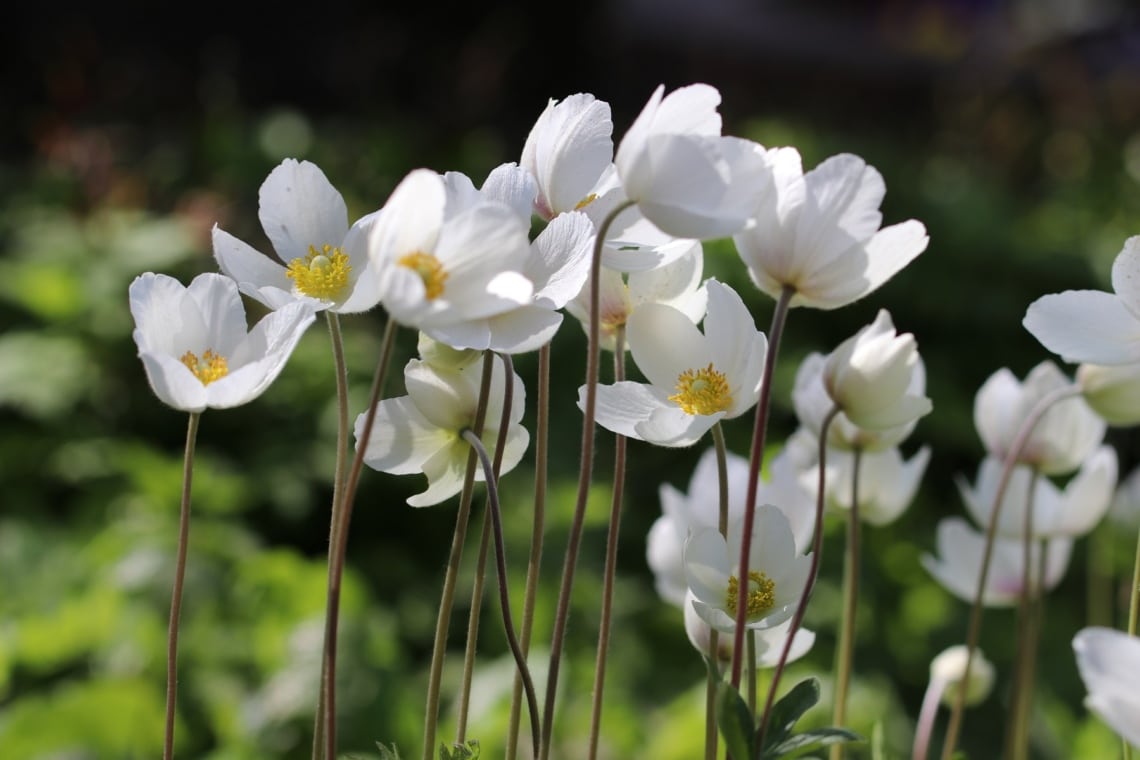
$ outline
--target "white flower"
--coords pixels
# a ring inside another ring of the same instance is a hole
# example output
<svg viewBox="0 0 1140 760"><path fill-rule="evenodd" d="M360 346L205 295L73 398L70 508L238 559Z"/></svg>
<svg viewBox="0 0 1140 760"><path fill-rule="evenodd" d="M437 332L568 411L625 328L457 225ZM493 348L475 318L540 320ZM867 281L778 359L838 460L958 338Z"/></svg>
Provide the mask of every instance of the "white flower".
<svg viewBox="0 0 1140 760"><path fill-rule="evenodd" d="M716 110L720 102L720 92L706 84L694 84L675 90L665 97L663 85L657 88L620 143L614 161L626 196L637 203L643 215L663 231L676 237L705 239L723 237L742 229L754 212L758 198L757 190L764 182L767 169L760 146L743 139L721 136L721 119Z"/></svg>
<svg viewBox="0 0 1140 760"><path fill-rule="evenodd" d="M962 679L967 676L967 658L970 662L968 682L966 686L965 705L972 706L984 701L991 691L995 678L995 668L976 647L972 657L968 657L968 648L964 645L955 645L946 649L934 658L930 665L930 680L941 685L941 698L946 707L952 707L957 697L957 692Z"/></svg>
<svg viewBox="0 0 1140 760"><path fill-rule="evenodd" d="M400 324L415 327L456 348L488 348L492 334L486 319L530 303L535 289L523 273L530 250L527 228L514 207L499 202L475 200L454 214L447 212L448 193L443 177L429 170L419 169L408 174L395 189L369 232L368 248L384 307Z"/></svg>
<svg viewBox="0 0 1140 760"><path fill-rule="evenodd" d="M702 454L690 479L687 492L683 493L668 483L660 485L659 494L663 514L651 526L647 542L647 561L654 574L656 587L662 598L673 604L682 605L687 586L683 562L684 543L691 531L700 528L717 528L719 523L719 481L715 449L709 448ZM777 504L785 513L791 526L796 545L802 551L808 547L814 530L814 503L799 484L794 466L784 451L769 464L770 479L758 481L756 503ZM748 459L726 452L729 525L739 527L743 515L749 475ZM728 541L739 544L741 536L729 534Z"/></svg>
<svg viewBox="0 0 1140 760"><path fill-rule="evenodd" d="M612 351L615 347L615 337L617 329L626 325L632 313L643 304L656 303L671 306L684 314L695 324L705 316L707 305L707 292L703 284L703 247L699 241L685 241L686 249L682 255L662 266L651 270L630 272L625 278L619 271L603 266L599 274L599 303L601 348ZM585 331L589 320L589 288L587 283L574 299L565 304L566 311L576 317Z"/></svg>
<svg viewBox="0 0 1140 760"><path fill-rule="evenodd" d="M763 333L756 330L751 315L736 292L715 280L708 281L709 306L703 335L686 315L668 306L646 303L632 314L627 327L630 351L649 384L627 381L598 387L596 422L614 433L664 446L685 446L693 444L720 419L737 417L752 407L758 400L768 344ZM579 407L585 407L585 385L579 390Z"/></svg>
<svg viewBox="0 0 1140 760"><path fill-rule="evenodd" d="M985 381L976 394L974 408L974 420L976 428L988 453L1002 459L1006 457L1029 413L1044 397L1072 383L1052 361L1044 361L1033 368L1021 384L1008 368L999 369ZM1066 474L1077 468L1103 440L1107 424L1081 398L1074 396L1053 404L1037 422L1018 458L1019 462L1036 467L1040 472L1050 475Z"/></svg>
<svg viewBox="0 0 1140 760"><path fill-rule="evenodd" d="M586 93L579 93L558 101L551 98L527 137L520 162L537 180L538 192L534 204L534 212L543 219L549 220L562 213L575 210L590 203L601 179L612 163L614 150L612 136L613 128L609 104Z"/></svg>
<svg viewBox="0 0 1140 760"><path fill-rule="evenodd" d="M1131 745L1140 747L1140 695L1136 687L1136 678L1140 670L1140 639L1121 631L1099 627L1087 627L1078 632L1072 641L1079 671L1088 693L1084 704Z"/></svg>
<svg viewBox="0 0 1140 760"><path fill-rule="evenodd" d="M214 255L221 271L236 280L241 291L274 310L298 299L309 301L314 308L341 313L358 313L372 308L380 301L374 278L370 273L366 242L368 230L375 219L374 213L366 216L349 227L344 200L317 166L309 162L286 159L267 176L259 191L259 219L282 265L216 226L212 233Z"/></svg>
<svg viewBox="0 0 1140 760"><path fill-rule="evenodd" d="M1130 531L1135 531L1140 525L1140 468L1136 468L1119 483L1107 515L1108 520L1118 526L1126 528Z"/></svg>
<svg viewBox="0 0 1140 760"><path fill-rule="evenodd" d="M417 507L438 504L458 493L462 487L470 446L461 436L462 431L474 426L484 361L494 362L481 440L489 453L493 455L499 431L505 385L502 364L496 357L485 358L460 369L439 368L413 358L406 366L404 376L408 395L380 401L370 437L366 443L364 463L377 470L398 475L422 472L428 479L428 490L407 499L409 504ZM513 377L513 398L509 416L509 426L503 453L501 474L509 472L520 462L529 442L529 435L520 423L525 407L525 390L516 373ZM359 445L366 414L360 414L356 420L355 434ZM477 468L475 480L484 480L482 469Z"/></svg>
<svg viewBox="0 0 1140 760"><path fill-rule="evenodd" d="M936 535L937 556L924 554L921 559L922 565L944 587L963 601L972 603L976 595L986 537L961 518L953 517L940 520ZM1012 606L1018 603L1024 587L1025 549L1022 539L995 538L982 601L987 606ZM1051 589L1059 583L1068 566L1074 541L1067 538L1056 538L1045 543L1045 561L1044 584L1038 571L1041 561L1042 543L1036 540L1030 545L1030 590Z"/></svg>
<svg viewBox="0 0 1140 760"><path fill-rule="evenodd" d="M229 408L249 402L266 390L282 370L298 341L315 317L311 302L294 301L267 315L250 331L236 282L219 274L199 274L187 288L166 275L147 273L135 278L129 289L130 308L136 327L133 333L151 387L160 400L176 409L196 413L208 408Z"/></svg>
<svg viewBox="0 0 1140 760"><path fill-rule="evenodd" d="M744 585L747 591L745 628L759 630L771 628L791 618L800 600L810 569L810 556L798 553L788 519L780 509L770 505L760 505L755 512L752 539L748 561L749 576ZM700 527L692 532L685 544L684 561L687 583L694 597L692 605L698 616L714 629L726 633L734 632L740 582L736 575L740 565L740 542L728 544L717 529ZM729 531L741 535L742 527L737 526Z"/></svg>
<svg viewBox="0 0 1140 760"><path fill-rule="evenodd" d="M1087 403L1110 426L1132 426L1140 423L1140 361L1127 364L1111 365L1082 364L1077 368L1076 380Z"/></svg>
<svg viewBox="0 0 1140 760"><path fill-rule="evenodd" d="M1034 538L1077 537L1088 533L1099 523L1111 504L1117 480L1117 459L1115 450L1108 446L1101 446L1085 460L1079 471L1067 484L1063 491L1048 479L1035 473L1031 467L1020 464L1014 468L1005 490L996 528L998 535L1008 538L1024 537L1027 505L1032 505L1032 534ZM980 525L988 525L991 516L1004 462L991 456L983 460L973 487L962 479L958 481L959 490L970 513Z"/></svg>
<svg viewBox="0 0 1140 760"><path fill-rule="evenodd" d="M777 299L786 286L796 291L789 305L831 309L847 305L877 289L926 249L928 241L925 227L915 219L881 229L882 215L878 208L886 191L881 175L857 156L845 154L831 157L804 175L800 157L793 147L767 150L770 172L753 224L734 236L736 247L758 289Z"/></svg>
<svg viewBox="0 0 1140 760"><path fill-rule="evenodd" d="M1059 355L1066 362L1114 365L1140 361L1140 235L1128 238L1113 264L1111 277L1114 293L1092 290L1074 290L1043 296L1029 305L1022 324L1048 350Z"/></svg>
<svg viewBox="0 0 1140 760"><path fill-rule="evenodd" d="M755 660L757 668L772 668L778 665L791 624L791 619L770 628L759 630L753 629L755 636ZM703 655L708 655L712 628L699 615L693 606L694 596L689 591L683 605L685 631L695 649ZM815 641L815 633L802 627L797 630L785 664L798 660L809 652ZM721 634L718 638L717 657L722 665L731 662L734 649L734 637Z"/></svg>

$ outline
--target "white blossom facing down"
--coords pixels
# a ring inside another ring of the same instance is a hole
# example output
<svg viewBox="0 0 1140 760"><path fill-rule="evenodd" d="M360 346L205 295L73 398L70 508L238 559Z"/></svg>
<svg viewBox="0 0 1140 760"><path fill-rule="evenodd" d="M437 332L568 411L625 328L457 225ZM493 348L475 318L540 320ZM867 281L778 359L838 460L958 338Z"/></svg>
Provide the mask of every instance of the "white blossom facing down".
<svg viewBox="0 0 1140 760"><path fill-rule="evenodd" d="M276 262L215 225L212 232L214 255L221 271L235 280L241 291L273 310L299 299L308 301L313 308L347 314L366 311L377 305L379 298L367 253L367 236L376 214L368 214L349 227L345 202L320 169L310 162L286 159L269 174L259 190L259 219L280 262Z"/></svg>
<svg viewBox="0 0 1140 760"><path fill-rule="evenodd" d="M1112 365L1140 362L1140 235L1127 238L1122 250L1113 262L1111 277L1114 293L1094 290L1072 290L1040 297L1029 306L1022 325L1048 350L1058 355L1066 362Z"/></svg>
<svg viewBox="0 0 1140 760"><path fill-rule="evenodd" d="M416 359L409 361L404 372L407 395L383 400L378 404L371 435L364 443L361 439L366 414L359 415L355 424L356 446L365 445L364 463L374 469L396 475L422 473L428 478L428 489L407 499L409 505L418 507L438 504L459 493L462 487L470 446L462 437L462 430L474 427L484 362L494 361L481 439L489 454L494 455L500 428L506 377L501 363L496 357L485 358L458 369L436 367ZM507 474L520 462L529 442L529 434L520 423L525 407L525 391L518 375L513 373L513 393L500 473ZM484 481L483 469L477 468L476 481Z"/></svg>
<svg viewBox="0 0 1140 760"><path fill-rule="evenodd" d="M879 208L886 190L880 173L857 156L848 154L833 156L805 175L799 153L793 148L768 149L765 157L770 169L753 223L733 237L738 251L758 289L777 300L785 287L795 291L789 305L831 310L852 303L879 288L925 250L929 241L924 225L914 219L880 229L882 218Z"/></svg>
<svg viewBox="0 0 1140 760"><path fill-rule="evenodd" d="M1140 639L1121 631L1102 627L1087 627L1077 633L1072 643L1080 675L1088 692L1084 704L1125 740L1135 747L1140 747L1140 696L1136 688L1136 674L1140 672Z"/></svg>
<svg viewBox="0 0 1140 760"><path fill-rule="evenodd" d="M315 320L314 306L308 301L293 301L265 316L249 331L243 304L236 282L224 275L209 273L196 276L187 288L167 275L148 273L136 277L129 287L130 310L135 323L134 337L151 388L163 403L181 411L200 412L207 408L228 408L245 404L263 393L278 376L303 333Z"/></svg>

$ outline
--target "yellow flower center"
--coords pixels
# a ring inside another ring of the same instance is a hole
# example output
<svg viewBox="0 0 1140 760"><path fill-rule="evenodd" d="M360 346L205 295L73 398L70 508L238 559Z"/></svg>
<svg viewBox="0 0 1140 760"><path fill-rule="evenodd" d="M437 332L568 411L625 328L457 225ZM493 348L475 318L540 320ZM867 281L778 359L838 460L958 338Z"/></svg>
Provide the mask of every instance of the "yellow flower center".
<svg viewBox="0 0 1140 760"><path fill-rule="evenodd" d="M318 299L334 301L339 299L347 288L352 267L349 263L349 257L339 248L324 244L319 250L314 246L310 246L307 256L293 259L288 265L286 276L294 282L296 288L301 294Z"/></svg>
<svg viewBox="0 0 1140 760"><path fill-rule="evenodd" d="M399 258L397 264L410 268L419 275L424 284L427 300L433 300L444 292L444 285L450 274L444 270L442 265L434 255L417 251Z"/></svg>
<svg viewBox="0 0 1140 760"><path fill-rule="evenodd" d="M765 573L757 571L750 571L748 581L749 590L746 602L746 615L748 619L753 620L761 618L773 608L775 600L775 584ZM735 576L730 576L726 596L726 610L731 614L735 614L739 599L739 579Z"/></svg>
<svg viewBox="0 0 1140 760"><path fill-rule="evenodd" d="M668 397L670 401L677 403L686 413L696 415L709 415L729 409L733 401L728 383L723 373L716 370L711 362L707 367L697 370L687 370L679 375L676 386L676 393Z"/></svg>
<svg viewBox="0 0 1140 760"><path fill-rule="evenodd" d="M224 356L216 353L211 349L207 349L200 358L192 352L188 351L180 357L180 361L201 381L203 385L207 385L226 376L228 372L227 362Z"/></svg>
<svg viewBox="0 0 1140 760"><path fill-rule="evenodd" d="M575 206L573 210L581 210L589 205L597 199L597 194L594 193L590 193L579 201Z"/></svg>

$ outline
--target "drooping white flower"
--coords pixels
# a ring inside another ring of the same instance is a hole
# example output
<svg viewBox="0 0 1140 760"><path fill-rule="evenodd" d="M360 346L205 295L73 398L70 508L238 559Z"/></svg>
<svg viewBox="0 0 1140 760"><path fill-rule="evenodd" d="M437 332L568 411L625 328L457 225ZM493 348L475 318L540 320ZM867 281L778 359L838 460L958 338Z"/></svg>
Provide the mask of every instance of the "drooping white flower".
<svg viewBox="0 0 1140 760"><path fill-rule="evenodd" d="M1078 537L1091 531L1101 520L1111 504L1117 480L1117 458L1114 448L1101 446L1083 462L1077 474L1073 476L1062 491L1048 478L1036 474L1031 467L1024 465L1015 466L1005 490L996 528L998 535L1013 539L1025 535L1026 509L1032 507L1031 526L1033 538ZM969 512L980 525L988 525L1005 462L990 456L982 460L974 486L959 478L958 487Z"/></svg>
<svg viewBox="0 0 1140 760"><path fill-rule="evenodd" d="M1140 696L1136 688L1136 674L1140 672L1140 639L1121 631L1102 627L1087 627L1078 632L1072 641L1079 671L1088 693L1084 704L1124 739L1134 746L1140 747Z"/></svg>
<svg viewBox="0 0 1140 760"><path fill-rule="evenodd" d="M755 663L758 668L771 668L778 665L791 625L791 619L770 628L759 630L754 629L755 635ZM683 603L685 631L695 649L703 655L708 655L712 628L700 617L692 603L695 599L690 591ZM797 630L785 664L793 662L801 658L810 651L815 641L815 633L802 627ZM732 662L734 646L734 637L723 635L718 636L717 657L722 665Z"/></svg>
<svg viewBox="0 0 1140 760"><path fill-rule="evenodd" d="M310 162L286 159L267 176L259 191L259 219L280 263L215 226L212 232L214 255L221 271L235 280L241 291L274 310L298 299L309 301L313 308L341 313L356 313L371 309L380 301L374 278L370 273L366 240L376 214L370 214L349 226L345 202L320 169Z"/></svg>
<svg viewBox="0 0 1140 760"><path fill-rule="evenodd" d="M1045 361L1032 368L1022 384L1008 368L999 369L984 382L975 396L974 413L975 426L988 453L1000 459L1007 456L1031 410L1045 397L1073 384L1052 361ZM1037 422L1018 458L1019 462L1031 465L1046 475L1063 475L1076 469L1103 440L1107 424L1088 406L1084 399L1076 396L1055 402Z"/></svg>
<svg viewBox="0 0 1140 760"><path fill-rule="evenodd" d="M1086 402L1110 426L1132 426L1140 423L1140 361L1127 364L1113 365L1082 364L1077 368L1076 381Z"/></svg>
<svg viewBox="0 0 1140 760"><path fill-rule="evenodd" d="M774 627L790 619L799 603L810 569L810 555L799 554L790 525L783 511L771 505L760 505L754 514L753 533L748 560L749 576L743 585L747 593L745 628L761 630ZM735 632L735 617L741 585L736 574L740 566L740 542L729 544L716 528L698 528L691 533L685 544L684 563L688 586L693 595L692 606L700 618L713 628L724 633ZM729 530L741 536L742 526Z"/></svg>
<svg viewBox="0 0 1140 760"><path fill-rule="evenodd" d="M524 145L520 165L532 173L537 182L538 191L534 203L534 212L543 219L550 220L562 213L575 210L589 204L594 198L603 175L612 164L614 149L612 136L613 128L609 104L587 93L578 93L559 101L551 99L531 130Z"/></svg>
<svg viewBox="0 0 1140 760"><path fill-rule="evenodd" d="M962 518L952 517L941 520L936 531L936 555L924 554L921 559L922 565L943 587L967 603L972 603L976 595L986 537ZM1026 556L1023 540L997 537L994 541L982 602L987 606L1014 606L1023 594ZM1060 581L1068 566L1074 541L1068 538L1057 538L1044 542L1045 568L1043 580L1038 570L1042 558L1043 542L1035 541L1030 545L1030 591L1053 589Z"/></svg>
<svg viewBox="0 0 1140 760"><path fill-rule="evenodd" d="M303 333L315 321L314 306L308 301L292 301L266 316L249 331L243 304L236 282L222 275L209 273L196 276L187 288L167 275L148 273L136 277L129 287L130 309L136 326L133 335L151 387L160 400L173 408L189 412L200 412L207 408L230 408L246 403L263 393L278 376Z"/></svg>
<svg viewBox="0 0 1140 760"><path fill-rule="evenodd" d="M1140 361L1140 235L1128 238L1113 264L1111 277L1114 293L1094 290L1072 290L1040 297L1029 306L1023 321L1024 327L1048 350L1058 355L1066 362L1114 365Z"/></svg>
<svg viewBox="0 0 1140 760"><path fill-rule="evenodd" d="M398 475L422 472L428 479L428 489L407 499L409 504L417 507L437 504L461 492L470 446L461 436L463 430L473 427L479 398L483 363L490 360L494 363L481 439L488 452L493 455L499 433L506 377L500 360L485 357L459 369L437 367L416 359L409 361L404 372L407 395L380 401L370 437L365 443L364 463L374 469ZM520 423L525 407L525 392L520 378L515 373L508 429L502 459L502 475L510 472L521 460L529 442L529 434ZM355 423L357 446L361 444L365 414L360 414ZM476 472L476 480L482 481L484 477L480 467Z"/></svg>
<svg viewBox="0 0 1140 760"><path fill-rule="evenodd" d="M530 251L528 229L515 208L504 203L474 199L455 214L447 210L448 190L443 177L432 171L419 168L405 177L393 192L369 232L368 249L383 306L398 323L414 327L455 348L487 349L492 339L488 318L531 303L535 287L523 274Z"/></svg>
<svg viewBox="0 0 1140 760"><path fill-rule="evenodd" d="M756 329L751 315L736 292L715 280L708 280L709 304L703 334L684 314L671 307L646 303L632 314L627 325L630 353L649 383L626 381L598 387L596 422L612 432L662 446L690 446L721 419L738 417L752 407L759 397L767 346L765 335ZM585 386L579 390L579 408L585 407Z"/></svg>
<svg viewBox="0 0 1140 760"><path fill-rule="evenodd" d="M747 140L721 136L722 123L718 111L720 92L706 84L693 84L664 95L664 86L659 86L621 140L614 161L626 196L637 204L642 214L665 233L681 238L709 239L730 235L743 228L753 214L758 200L757 189L763 185L768 170L761 147Z"/></svg>
<svg viewBox="0 0 1140 760"><path fill-rule="evenodd" d="M975 705L985 700L991 691L995 680L995 669L992 663L986 659L981 651L975 648L973 656L969 658L967 646L963 645L954 645L944 650L930 662L930 680L940 686L941 700L948 707L952 707L956 699L960 683L968 675L964 704L968 706ZM969 671L967 675L967 660L969 660Z"/></svg>
<svg viewBox="0 0 1140 760"><path fill-rule="evenodd" d="M914 219L881 229L882 216L879 208L886 190L880 173L856 155L844 154L831 157L804 175L800 156L793 147L767 150L766 157L770 170L753 223L733 237L736 247L758 289L777 299L786 286L795 290L789 305L832 310L855 301L877 289L926 249L929 240L924 225Z"/></svg>
<svg viewBox="0 0 1140 760"><path fill-rule="evenodd" d="M719 480L715 449L709 448L702 454L690 479L687 492L683 493L670 484L662 484L658 490L663 514L652 524L647 541L647 561L654 574L656 587L662 598L673 604L682 605L687 587L683 562L684 543L691 531L701 528L717 528L719 523ZM758 481L756 503L774 504L784 511L789 521L797 547L802 551L809 546L814 528L814 503L798 482L796 468L785 451L780 453L769 464L769 479ZM743 516L749 475L749 460L727 451L726 466L728 485L728 521L730 526L739 527ZM730 534L727 541L739 544L741 536Z"/></svg>

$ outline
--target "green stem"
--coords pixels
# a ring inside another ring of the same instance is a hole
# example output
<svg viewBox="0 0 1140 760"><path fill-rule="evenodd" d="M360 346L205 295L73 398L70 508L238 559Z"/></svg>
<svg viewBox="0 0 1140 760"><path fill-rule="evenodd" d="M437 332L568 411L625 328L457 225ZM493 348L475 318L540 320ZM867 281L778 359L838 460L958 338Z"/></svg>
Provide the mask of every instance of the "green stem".
<svg viewBox="0 0 1140 760"><path fill-rule="evenodd" d="M597 648L588 755L589 760L596 760L600 735L606 665L612 620L612 607L615 580L619 533L626 467L627 440L625 436L615 434L613 489L607 538L605 564L603 580L603 596ZM625 380L625 366L624 326L615 330L614 365L614 382L620 382Z"/></svg>
<svg viewBox="0 0 1140 760"><path fill-rule="evenodd" d="M984 608L982 601L985 595L997 524L1005 492L1019 457L1027 444L1034 428L1046 411L1057 402L1079 394L1081 390L1075 386L1066 386L1042 397L1026 416L1007 453L987 526L981 567L968 625L967 642L967 656L963 673L970 673L980 634L982 615ZM967 689L969 678L962 678L957 687L943 745L942 760L950 760L955 751L963 717Z"/></svg>
<svg viewBox="0 0 1140 760"><path fill-rule="evenodd" d="M323 656L322 660L325 752L324 757L331 760L336 758L336 706L335 697L337 641L341 587L346 557L347 540L356 490L363 466L363 458L372 429L385 378L392 354L398 324L390 317L385 326L381 344L381 352L373 379L365 420L350 470L345 481L340 507L335 512L331 536L333 540L330 549Z"/></svg>
<svg viewBox="0 0 1140 760"><path fill-rule="evenodd" d="M614 207L598 227L592 256L589 283L589 318L587 328L588 340L580 465L575 508L570 528L552 635L542 725L542 738L539 760L548 760L552 738L557 686L565 634L569 616L569 607L592 475L595 425L600 356L600 282L601 258L606 232L621 212L634 205L631 200Z"/></svg>
<svg viewBox="0 0 1140 760"><path fill-rule="evenodd" d="M177 542L175 574L172 592L168 632L165 725L163 760L173 759L177 676L177 656L179 627L189 536L191 500L191 488L194 453L201 412L191 412L189 416L184 458L178 537Z"/></svg>
<svg viewBox="0 0 1140 760"><path fill-rule="evenodd" d="M716 719L716 703L720 680L719 667L719 631L710 626L708 657L713 666L708 669L706 688L706 709L705 760L716 760L718 745L718 729ZM727 467L727 447L722 427L719 420L711 429L717 460L718 486L718 529L721 535L727 538L729 511L728 476Z"/></svg>
<svg viewBox="0 0 1140 760"><path fill-rule="evenodd" d="M1032 697L1030 689L1033 664L1030 654L1032 648L1031 643L1036 638L1033 617L1034 600L1033 533L1033 509L1036 481L1039 475L1034 471L1027 489L1023 520L1022 537L1023 566L1017 613L1017 650L1015 659L1014 678L1010 709L1011 718L1007 725L1006 748L1005 755L1013 760L1024 760L1027 748L1028 715Z"/></svg>
<svg viewBox="0 0 1140 760"><path fill-rule="evenodd" d="M759 476L764 452L765 437L770 405L773 374L784 325L790 308L790 302L796 291L792 286L784 286L775 307L768 337L768 345L760 395L757 403L751 445L749 476L744 509L742 542L738 578L748 578L748 566L756 506ZM731 682L734 687L740 686L748 594L739 594L735 620L731 674Z"/></svg>
<svg viewBox="0 0 1140 760"><path fill-rule="evenodd" d="M756 655L756 630L749 630L746 636L747 662L746 666L747 690L747 703L749 710L752 715L756 715L757 703L757 678Z"/></svg>
<svg viewBox="0 0 1140 760"><path fill-rule="evenodd" d="M1138 531L1137 546L1135 554L1134 568L1130 593L1129 613L1127 623L1127 631L1130 636L1137 636L1138 618L1140 618L1140 531ZM1122 760L1131 760L1132 756L1131 744L1126 740L1122 742L1123 749Z"/></svg>
<svg viewBox="0 0 1140 760"><path fill-rule="evenodd" d="M840 634L835 663L835 695L832 725L841 728L846 724L848 694L853 664L853 655L859 585L860 555L859 476L862 459L862 451L858 447L853 451L851 505L847 515L847 547L844 559L843 576L843 602ZM833 745L830 752L831 760L841 760L845 754L843 745Z"/></svg>
<svg viewBox="0 0 1140 760"><path fill-rule="evenodd" d="M474 486L476 468L478 464L478 453L473 447L468 460L456 518L456 522L443 587L434 638L428 685L423 753L423 760L430 760L434 758L443 665L446 653L447 636L464 545L466 537ZM475 417L472 427L476 437L482 434L494 364L488 355L484 355L480 391Z"/></svg>
<svg viewBox="0 0 1140 760"><path fill-rule="evenodd" d="M549 342L539 350L536 414L535 454L534 516L528 563L520 637L520 644L525 655L529 653L543 548L548 460L549 430L549 401L551 348ZM517 753L517 742L521 713L521 702L523 685L521 675L516 674L512 697L506 759L515 760Z"/></svg>

